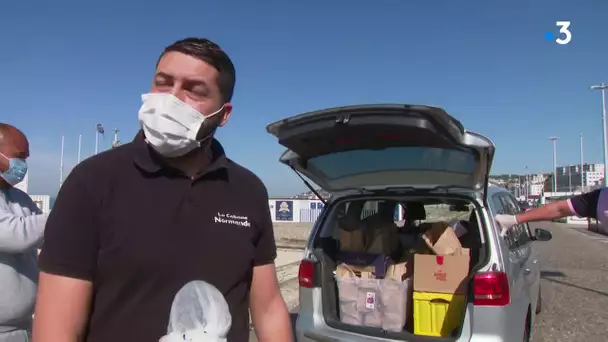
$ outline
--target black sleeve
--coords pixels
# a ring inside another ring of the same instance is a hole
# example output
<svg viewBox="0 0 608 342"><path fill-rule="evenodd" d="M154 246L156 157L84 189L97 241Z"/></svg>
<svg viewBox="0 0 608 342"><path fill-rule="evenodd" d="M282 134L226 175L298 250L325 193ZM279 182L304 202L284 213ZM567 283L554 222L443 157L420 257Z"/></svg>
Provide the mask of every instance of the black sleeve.
<svg viewBox="0 0 608 342"><path fill-rule="evenodd" d="M575 196L568 200L570 207L578 216L588 218L592 218L597 219L597 207L600 194L603 189L599 189L590 192Z"/></svg>
<svg viewBox="0 0 608 342"><path fill-rule="evenodd" d="M266 188L260 180L260 192L261 196L255 196L259 199L258 212L255 216L254 224L258 232L255 249L254 258L254 266L259 266L273 263L277 256L277 250L275 241L274 230L270 210L268 203L268 194Z"/></svg>
<svg viewBox="0 0 608 342"><path fill-rule="evenodd" d="M91 281L93 280L97 262L98 244L98 236L95 203L93 197L93 192L88 189L85 182L85 173L78 165L69 175L60 190L46 224L43 247L39 257L39 267L41 271L51 274Z"/></svg>

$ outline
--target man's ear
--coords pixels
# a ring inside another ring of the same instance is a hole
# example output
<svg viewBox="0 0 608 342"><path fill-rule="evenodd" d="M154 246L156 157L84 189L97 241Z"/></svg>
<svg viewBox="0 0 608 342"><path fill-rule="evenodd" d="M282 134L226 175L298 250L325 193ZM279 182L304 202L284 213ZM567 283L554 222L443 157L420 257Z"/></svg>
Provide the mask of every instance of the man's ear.
<svg viewBox="0 0 608 342"><path fill-rule="evenodd" d="M0 172L3 172L7 171L10 165L10 163L8 159L2 155L0 155ZM0 179L1 182L3 180L1 179Z"/></svg>
<svg viewBox="0 0 608 342"><path fill-rule="evenodd" d="M228 121L232 113L232 109L233 109L232 105L229 101L228 103L225 103L224 108L222 112L222 119L219 124L220 127L223 127Z"/></svg>

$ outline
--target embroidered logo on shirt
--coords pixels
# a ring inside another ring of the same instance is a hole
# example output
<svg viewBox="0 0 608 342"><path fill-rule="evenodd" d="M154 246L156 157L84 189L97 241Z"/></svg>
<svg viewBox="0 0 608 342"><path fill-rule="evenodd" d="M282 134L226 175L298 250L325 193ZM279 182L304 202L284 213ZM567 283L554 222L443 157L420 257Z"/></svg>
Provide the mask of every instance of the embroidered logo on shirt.
<svg viewBox="0 0 608 342"><path fill-rule="evenodd" d="M249 221L247 216L242 216L226 213L220 213L218 212L216 216L214 218L214 222L217 223L228 224L246 227L250 227L251 225Z"/></svg>

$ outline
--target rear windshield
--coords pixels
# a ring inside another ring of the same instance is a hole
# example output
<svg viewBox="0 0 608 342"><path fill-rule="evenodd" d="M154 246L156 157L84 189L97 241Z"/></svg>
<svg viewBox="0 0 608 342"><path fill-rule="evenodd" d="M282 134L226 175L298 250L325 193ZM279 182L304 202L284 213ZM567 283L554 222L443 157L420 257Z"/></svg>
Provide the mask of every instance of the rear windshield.
<svg viewBox="0 0 608 342"><path fill-rule="evenodd" d="M323 228L320 232L321 237L333 236L337 238L337 231L341 220L347 218L359 220L363 222L373 216L377 217L381 216L401 227L403 232L406 233L409 227L418 226L425 223L439 222L441 221L451 223L460 222L467 226L474 225L475 229L478 229L477 218L474 212L474 206L468 202L442 199L439 198L435 199L403 200L388 200L382 199L345 201L337 204L337 210L332 211L326 221Z"/></svg>
<svg viewBox="0 0 608 342"><path fill-rule="evenodd" d="M312 158L308 161L309 165L322 172L329 180L357 174L392 171L442 171L454 173L469 174L474 172L476 166L474 155L468 152L450 149L423 147L393 147L380 150L354 150L334 153Z"/></svg>

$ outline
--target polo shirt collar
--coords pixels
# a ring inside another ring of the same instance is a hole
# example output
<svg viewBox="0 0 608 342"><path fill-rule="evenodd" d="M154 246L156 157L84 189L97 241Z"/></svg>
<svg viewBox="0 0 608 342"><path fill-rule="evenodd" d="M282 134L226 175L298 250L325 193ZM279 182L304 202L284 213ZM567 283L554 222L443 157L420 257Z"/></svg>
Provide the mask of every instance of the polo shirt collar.
<svg viewBox="0 0 608 342"><path fill-rule="evenodd" d="M143 170L150 173L157 173L168 167L162 156L151 147L148 144L143 131L141 129L134 139L132 143L134 146L134 163ZM223 148L219 141L214 138L212 138L210 149L209 148L208 164L201 172L198 176L223 168L227 168L228 161Z"/></svg>

